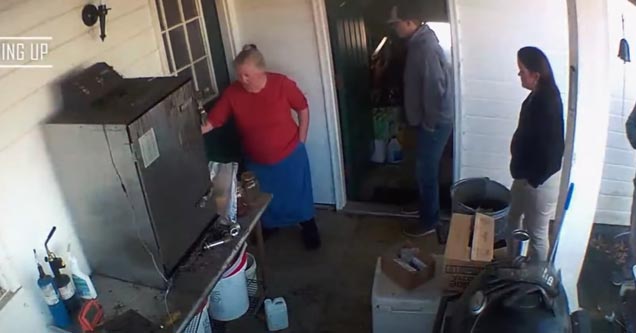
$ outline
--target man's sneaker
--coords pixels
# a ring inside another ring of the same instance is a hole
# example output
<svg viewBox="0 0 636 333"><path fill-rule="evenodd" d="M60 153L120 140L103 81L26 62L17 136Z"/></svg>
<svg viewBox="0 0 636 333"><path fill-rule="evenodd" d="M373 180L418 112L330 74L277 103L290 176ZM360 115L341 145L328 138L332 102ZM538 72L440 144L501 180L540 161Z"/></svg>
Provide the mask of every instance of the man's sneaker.
<svg viewBox="0 0 636 333"><path fill-rule="evenodd" d="M409 237L417 238L426 236L435 232L436 230L435 226L426 227L422 226L418 223L409 223L404 226L402 230L403 234Z"/></svg>

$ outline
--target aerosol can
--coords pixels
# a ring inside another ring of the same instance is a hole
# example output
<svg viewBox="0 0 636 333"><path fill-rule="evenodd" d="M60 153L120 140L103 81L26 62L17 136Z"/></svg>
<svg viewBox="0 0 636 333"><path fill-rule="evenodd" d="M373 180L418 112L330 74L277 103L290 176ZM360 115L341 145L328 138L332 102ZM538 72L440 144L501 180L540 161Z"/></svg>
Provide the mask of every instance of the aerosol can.
<svg viewBox="0 0 636 333"><path fill-rule="evenodd" d="M48 263L54 275L54 279L55 285L64 304L71 314L75 313L79 310L81 305L79 297L76 294L75 288L69 275L62 273L61 270L66 267L62 258L59 257L48 248L48 243L57 229L54 226L46 239L45 246L48 256L44 258Z"/></svg>
<svg viewBox="0 0 636 333"><path fill-rule="evenodd" d="M71 322L67 308L61 300L58 292L55 286L55 282L53 277L45 273L43 268L38 259L36 250L34 249L33 251L39 274L39 277L37 283L42 293L44 299L49 308L51 315L52 315L55 326L63 328L70 326Z"/></svg>

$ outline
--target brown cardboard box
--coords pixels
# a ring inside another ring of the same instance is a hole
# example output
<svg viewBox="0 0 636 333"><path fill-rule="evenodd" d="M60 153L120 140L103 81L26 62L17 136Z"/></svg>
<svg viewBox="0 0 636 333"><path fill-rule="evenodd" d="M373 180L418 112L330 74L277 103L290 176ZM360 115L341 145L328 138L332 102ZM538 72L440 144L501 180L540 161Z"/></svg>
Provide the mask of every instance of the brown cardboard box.
<svg viewBox="0 0 636 333"><path fill-rule="evenodd" d="M494 219L481 213L474 216L458 214L454 214L452 218L444 256L444 265L443 270L445 291L462 292L478 274L482 271L485 266L493 260L494 246ZM470 245L471 232L472 234L472 248Z"/></svg>
<svg viewBox="0 0 636 333"><path fill-rule="evenodd" d="M435 262L434 258L427 254L424 254L420 248L420 252L415 256L426 264L426 268L420 271L413 272L406 269L394 260L398 258L398 251L383 255L381 258L381 266L383 273L400 286L405 289L410 290L414 289L433 278L435 271ZM413 246L408 243L401 247L413 248Z"/></svg>

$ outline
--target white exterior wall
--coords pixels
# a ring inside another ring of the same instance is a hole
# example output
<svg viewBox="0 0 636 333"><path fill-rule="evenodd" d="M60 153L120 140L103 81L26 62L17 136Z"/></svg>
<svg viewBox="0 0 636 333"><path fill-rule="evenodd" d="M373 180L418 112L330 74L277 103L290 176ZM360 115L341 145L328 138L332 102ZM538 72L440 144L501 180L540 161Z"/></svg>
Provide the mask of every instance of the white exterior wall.
<svg viewBox="0 0 636 333"><path fill-rule="evenodd" d="M336 188L342 186L339 179L342 175L334 175L334 169L340 169L338 152L332 153L332 147L339 146L334 132L329 132L328 125L338 131L337 117L330 117L329 113L335 116L335 103L325 104L330 99L328 90L330 83L327 77L323 76L324 69L328 65L320 55L332 56L329 50L318 50L321 37L314 19L314 10L321 10L314 0L271 0L265 1L243 0L226 0L219 3L221 21L227 26L225 41L228 58L233 58L243 45L250 43L256 44L265 56L269 70L282 73L295 80L308 99L310 114L310 126L307 145L311 168L315 202L322 204L338 204L336 196Z"/></svg>
<svg viewBox="0 0 636 333"><path fill-rule="evenodd" d="M608 127L610 103L609 55L615 52L611 49L608 40L608 31L607 0L568 0L569 4L576 5L576 15L578 34L575 42L578 56L576 67L578 75L575 130L573 144L573 154L570 181L575 185L569 208L566 214L561 229L561 234L556 254L555 266L561 270L563 284L566 289L571 311L578 310L578 283L589 241L600 190L608 131L600 130ZM574 118L571 112L570 119Z"/></svg>
<svg viewBox="0 0 636 333"><path fill-rule="evenodd" d="M71 218L55 178L38 125L60 107L56 81L66 74L99 61L105 61L125 76L153 76L163 74L161 55L163 51L157 42L154 26L155 14L148 0L109 0L108 5L112 8L107 17L107 36L104 43L99 38L99 24L89 29L81 21L81 8L88 2L83 0L13 0L0 2L0 36L52 36L46 63L54 65L52 69L0 69L0 252L0 265L21 288L5 307L0 308L0 332L47 332L46 325L50 320L49 312L40 295L36 285L37 273L31 249L37 249L40 255L44 255L43 243L52 226L58 226L51 248L61 256L65 253L66 244L70 242L82 267L87 268L86 262L71 224Z"/></svg>
<svg viewBox="0 0 636 333"><path fill-rule="evenodd" d="M488 177L510 187L512 181L509 170L510 152L510 142L517 125L521 104L529 92L521 87L518 72L516 53L523 46L537 46L546 53L551 63L557 83L562 93L564 112L567 107L568 77L568 28L566 0L511 1L507 0L454 0L458 38L458 48L460 56L460 69L461 109L457 117L459 147L458 156L460 163L459 178L478 177ZM558 182L554 182L554 187L557 192Z"/></svg>
<svg viewBox="0 0 636 333"><path fill-rule="evenodd" d="M633 180L636 173L636 152L630 145L625 134L625 123L636 101L636 64L632 63L625 64L617 57L619 42L623 35L621 23L621 14L625 20L625 37L630 44L632 53L632 61L636 61L636 55L634 47L636 47L636 6L627 0L607 1L608 11L609 45L610 49L609 55L610 93L610 115L603 176L595 219L596 223L620 225L629 225L630 213L634 188Z"/></svg>

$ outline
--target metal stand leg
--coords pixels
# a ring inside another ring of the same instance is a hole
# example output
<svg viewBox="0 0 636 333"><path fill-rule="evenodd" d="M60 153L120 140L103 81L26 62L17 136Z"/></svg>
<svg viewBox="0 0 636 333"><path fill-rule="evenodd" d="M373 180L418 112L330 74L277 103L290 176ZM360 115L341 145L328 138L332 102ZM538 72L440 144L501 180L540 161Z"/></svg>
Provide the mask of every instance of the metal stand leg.
<svg viewBox="0 0 636 333"><path fill-rule="evenodd" d="M258 256L257 254L258 267L260 268L259 273L260 277L259 278L262 282L263 290L266 296L267 294L267 279L266 281L267 273L267 267L265 253L265 248L263 234L262 224L260 219L255 229L256 233L256 237Z"/></svg>

